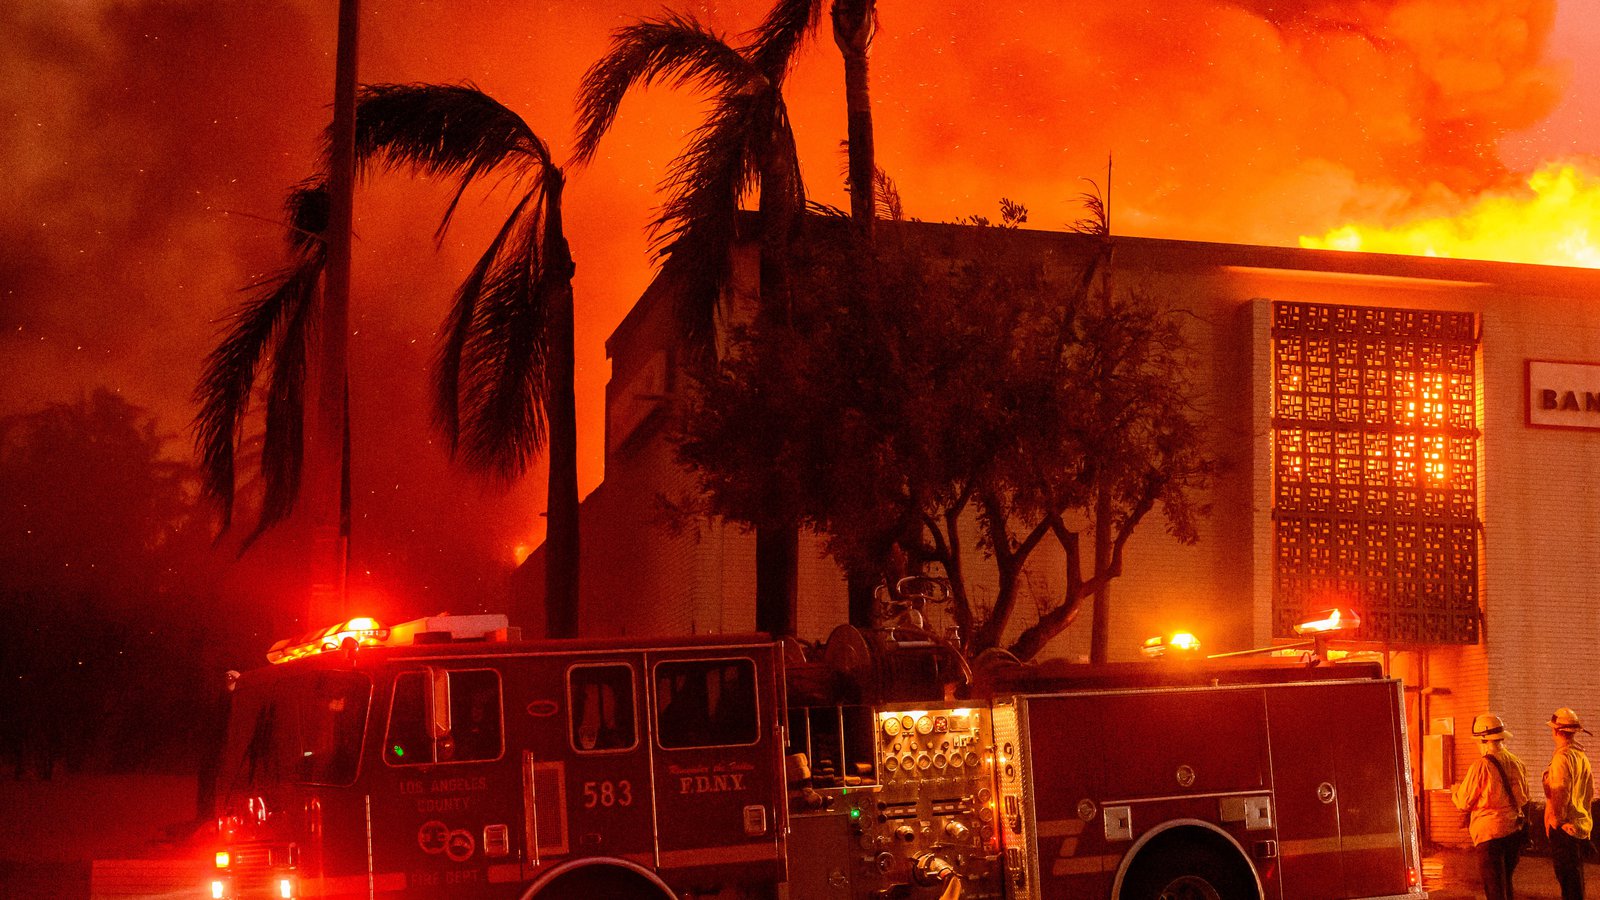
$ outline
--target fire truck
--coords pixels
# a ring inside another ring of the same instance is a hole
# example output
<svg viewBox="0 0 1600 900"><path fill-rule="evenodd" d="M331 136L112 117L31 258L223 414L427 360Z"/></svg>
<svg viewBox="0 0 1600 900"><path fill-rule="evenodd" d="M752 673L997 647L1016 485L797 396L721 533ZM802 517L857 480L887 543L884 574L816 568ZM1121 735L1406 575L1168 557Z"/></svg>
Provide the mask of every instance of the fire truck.
<svg viewBox="0 0 1600 900"><path fill-rule="evenodd" d="M1098 666L1006 663L973 667L923 629L841 627L813 651L758 635L522 641L501 616L433 616L392 627L357 618L271 649L268 666L237 679L219 776L215 868L207 893L215 899L377 897L682 900L789 897L795 900L1055 900L1059 898L1325 900L1422 898L1402 688L1373 662L1327 662L1317 658L1164 659Z"/></svg>

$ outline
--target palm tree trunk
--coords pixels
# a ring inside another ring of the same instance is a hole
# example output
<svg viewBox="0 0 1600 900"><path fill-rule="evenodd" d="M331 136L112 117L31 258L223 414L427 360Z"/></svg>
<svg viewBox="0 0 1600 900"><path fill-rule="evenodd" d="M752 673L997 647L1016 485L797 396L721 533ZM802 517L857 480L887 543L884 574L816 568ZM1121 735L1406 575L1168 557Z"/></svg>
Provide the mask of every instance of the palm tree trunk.
<svg viewBox="0 0 1600 900"><path fill-rule="evenodd" d="M874 0L835 0L831 11L835 41L841 52L844 64L847 110L848 163L852 226L855 237L854 253L860 276L855 280L861 295L856 302L863 304L875 304L876 281L870 272L875 215L875 152L869 88L868 55L875 25ZM848 614L851 625L864 628L874 625L876 575L853 571L847 574Z"/></svg>
<svg viewBox="0 0 1600 900"><path fill-rule="evenodd" d="M848 157L852 223L860 233L870 238L875 216L875 153L868 70L868 56L875 27L875 0L836 0L832 9L835 42L839 47L844 61L847 113Z"/></svg>
<svg viewBox="0 0 1600 900"><path fill-rule="evenodd" d="M790 328L793 321L793 303L790 258L795 230L801 211L793 201L799 190L799 174L788 161L788 154L768 152L764 160L758 204L761 226L759 281L761 300L758 313L764 327ZM799 545L799 527L795 521L781 519L775 511L775 520L756 527L756 629L776 637L795 635L797 626Z"/></svg>
<svg viewBox="0 0 1600 900"><path fill-rule="evenodd" d="M546 242L546 277L556 279L557 289L553 291L549 322L546 409L549 430L545 588L547 637L573 637L578 634L580 549L575 410L574 310L571 280L575 267L562 229L561 198L563 178L557 171L547 179Z"/></svg>
<svg viewBox="0 0 1600 900"><path fill-rule="evenodd" d="M311 589L309 593L308 624L315 626L345 617L347 541L342 528L347 417L348 326L353 210L355 114L359 26L358 0L340 0L333 123L330 135L329 170L330 217L326 233L328 241L320 329L317 391L306 465L306 479L312 518Z"/></svg>

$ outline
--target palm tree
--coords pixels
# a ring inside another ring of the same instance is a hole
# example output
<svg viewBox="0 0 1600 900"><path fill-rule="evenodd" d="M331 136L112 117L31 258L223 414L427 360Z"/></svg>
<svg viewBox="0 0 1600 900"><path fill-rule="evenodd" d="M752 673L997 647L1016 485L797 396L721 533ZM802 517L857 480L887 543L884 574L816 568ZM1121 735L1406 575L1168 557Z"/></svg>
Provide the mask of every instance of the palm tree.
<svg viewBox="0 0 1600 900"><path fill-rule="evenodd" d="M780 0L744 46L736 47L689 16L670 13L617 30L608 53L585 74L580 91L575 164L590 162L629 90L658 83L695 88L710 95L712 107L706 121L693 132L688 148L671 164L666 181L667 199L653 227L656 253L664 274L678 285L681 318L690 339L703 349L711 346L730 273L729 252L735 240L738 203L752 191L756 192L761 246L759 323L781 324L789 320L792 299L787 260L805 209L805 194L782 88L796 50L817 25L820 5L812 0ZM795 633L798 551L798 515L775 509L766 522L757 522L757 629L775 634Z"/></svg>
<svg viewBox="0 0 1600 900"><path fill-rule="evenodd" d="M471 467L510 479L522 475L535 456L548 445L549 462L546 579L546 634L559 638L577 634L579 558L577 464L574 387L573 262L562 224L563 171L553 161L548 145L516 114L472 85L385 84L364 86L358 106L356 146L359 164L411 169L412 173L455 179L456 191L435 235L442 238L466 189L482 176L504 173L523 194L458 291L445 325L435 378L435 416L451 451Z"/></svg>
<svg viewBox="0 0 1600 900"><path fill-rule="evenodd" d="M549 442L546 628L550 637L576 634L578 578L578 514L575 409L573 393L573 264L562 226L561 197L565 178L543 142L518 115L471 86L371 85L361 89L356 125L356 159L363 169L374 164L454 179L457 190L435 234L441 239L465 190L480 177L502 172L527 190L459 289L445 325L435 373L435 419L452 453L471 468L509 479L520 476ZM234 452L261 359L270 352L276 361L268 385L267 431L262 463L268 496L255 535L288 515L298 491L302 453L305 360L318 279L325 261L326 194L318 180L301 187L291 201L293 264L256 286L257 295L236 317L234 328L209 358L197 395L203 407L196 424L208 491L223 504L225 528L233 507Z"/></svg>

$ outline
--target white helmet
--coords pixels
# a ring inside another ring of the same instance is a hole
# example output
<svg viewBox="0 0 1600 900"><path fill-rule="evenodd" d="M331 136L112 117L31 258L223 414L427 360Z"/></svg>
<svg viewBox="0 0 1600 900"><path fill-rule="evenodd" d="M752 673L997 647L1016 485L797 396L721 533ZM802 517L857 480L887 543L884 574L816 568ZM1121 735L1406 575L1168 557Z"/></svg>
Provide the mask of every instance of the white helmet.
<svg viewBox="0 0 1600 900"><path fill-rule="evenodd" d="M1510 732L1506 730L1502 719L1498 716L1490 714L1480 714L1473 719L1472 726L1472 734L1482 741L1501 741L1511 736Z"/></svg>

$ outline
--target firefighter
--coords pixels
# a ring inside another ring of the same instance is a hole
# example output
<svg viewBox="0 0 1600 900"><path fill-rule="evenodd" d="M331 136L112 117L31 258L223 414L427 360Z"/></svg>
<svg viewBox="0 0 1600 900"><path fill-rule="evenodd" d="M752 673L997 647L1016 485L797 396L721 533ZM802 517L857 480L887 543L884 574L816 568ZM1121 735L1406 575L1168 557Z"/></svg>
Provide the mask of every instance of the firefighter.
<svg viewBox="0 0 1600 900"><path fill-rule="evenodd" d="M1593 734L1582 726L1579 717L1571 708L1564 707L1555 711L1549 722L1556 749L1549 767L1542 776L1546 801L1544 825L1550 841L1552 862L1563 900L1581 900L1584 896L1583 861L1584 847L1590 837L1592 824L1590 806L1593 799L1592 767L1589 759L1576 738L1577 732Z"/></svg>
<svg viewBox="0 0 1600 900"><path fill-rule="evenodd" d="M1486 900L1513 900L1513 874L1526 838L1528 824L1523 812L1529 796L1525 764L1503 744L1510 735L1500 717L1489 713L1474 717L1471 733L1479 740L1480 759L1473 763L1460 783L1452 790L1452 799L1457 807L1470 813L1469 832L1477 854Z"/></svg>

